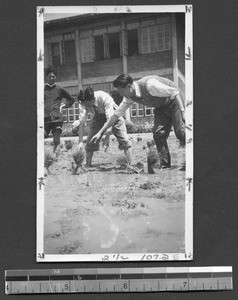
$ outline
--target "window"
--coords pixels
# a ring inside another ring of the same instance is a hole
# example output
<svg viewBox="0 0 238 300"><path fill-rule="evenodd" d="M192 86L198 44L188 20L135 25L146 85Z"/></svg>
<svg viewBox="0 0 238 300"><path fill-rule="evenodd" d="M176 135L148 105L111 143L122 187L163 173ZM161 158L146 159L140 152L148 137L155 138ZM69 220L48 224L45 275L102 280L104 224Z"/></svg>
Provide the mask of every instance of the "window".
<svg viewBox="0 0 238 300"><path fill-rule="evenodd" d="M170 24L161 24L163 25L159 25L156 27L157 33L157 45L158 51L169 50L171 49L171 35Z"/></svg>
<svg viewBox="0 0 238 300"><path fill-rule="evenodd" d="M170 23L166 23L168 24L160 24L155 26L145 27L141 29L141 50L143 54L149 53L153 53L157 51L171 50L171 34Z"/></svg>
<svg viewBox="0 0 238 300"><path fill-rule="evenodd" d="M127 33L128 49L128 56L130 56L137 55L138 53L138 33L137 29L132 29L134 30L128 30Z"/></svg>
<svg viewBox="0 0 238 300"><path fill-rule="evenodd" d="M130 108L131 113L131 117L136 117L137 115L137 103L133 103L131 106L131 110Z"/></svg>
<svg viewBox="0 0 238 300"><path fill-rule="evenodd" d="M91 37L87 37L80 40L81 48L81 53L82 63L88 62L92 62L93 60L93 52L92 43L92 39Z"/></svg>
<svg viewBox="0 0 238 300"><path fill-rule="evenodd" d="M75 120L79 120L79 103L74 103L74 110Z"/></svg>
<svg viewBox="0 0 238 300"><path fill-rule="evenodd" d="M62 51L63 59L63 63L68 65L76 62L75 51L75 42L74 40L70 40L68 41L64 41L62 45L63 47Z"/></svg>
<svg viewBox="0 0 238 300"><path fill-rule="evenodd" d="M133 103L131 106L131 117L140 117L144 116L144 108L142 104L138 103Z"/></svg>
<svg viewBox="0 0 238 300"><path fill-rule="evenodd" d="M73 122L74 120L74 109L75 108L72 107L68 108L68 120L69 122Z"/></svg>
<svg viewBox="0 0 238 300"><path fill-rule="evenodd" d="M52 62L53 66L57 66L61 64L60 46L60 43L53 43L51 44L52 58Z"/></svg>
<svg viewBox="0 0 238 300"><path fill-rule="evenodd" d="M152 107L149 107L145 106L145 116L154 116L154 109L156 108Z"/></svg>
<svg viewBox="0 0 238 300"><path fill-rule="evenodd" d="M103 35L98 35L100 36L94 36L94 40L95 54L95 59L96 61L103 60L104 58L104 42Z"/></svg>
<svg viewBox="0 0 238 300"><path fill-rule="evenodd" d="M62 111L63 115L63 122L67 122L68 121L67 114L67 109L63 109Z"/></svg>
<svg viewBox="0 0 238 300"><path fill-rule="evenodd" d="M114 32L116 33L112 33L108 34L108 38L109 52L109 58L111 58L111 59L120 57L120 45L119 32Z"/></svg>
<svg viewBox="0 0 238 300"><path fill-rule="evenodd" d="M143 105L139 103L138 105L137 103L137 108L138 106L137 110L138 108L138 117L144 116L144 109Z"/></svg>
<svg viewBox="0 0 238 300"><path fill-rule="evenodd" d="M150 107L145 106L145 116L151 116L152 114L152 110L151 112L152 108Z"/></svg>

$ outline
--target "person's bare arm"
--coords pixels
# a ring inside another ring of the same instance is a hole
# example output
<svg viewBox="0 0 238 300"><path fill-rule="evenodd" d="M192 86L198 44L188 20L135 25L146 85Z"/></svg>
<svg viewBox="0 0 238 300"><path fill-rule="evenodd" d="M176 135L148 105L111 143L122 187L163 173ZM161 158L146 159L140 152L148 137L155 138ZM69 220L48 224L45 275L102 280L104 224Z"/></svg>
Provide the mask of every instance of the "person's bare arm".
<svg viewBox="0 0 238 300"><path fill-rule="evenodd" d="M99 131L96 135L94 135L90 142L91 143L93 142L94 143L98 141L102 136L106 130L115 124L119 117L120 116L114 115L113 114L110 118Z"/></svg>

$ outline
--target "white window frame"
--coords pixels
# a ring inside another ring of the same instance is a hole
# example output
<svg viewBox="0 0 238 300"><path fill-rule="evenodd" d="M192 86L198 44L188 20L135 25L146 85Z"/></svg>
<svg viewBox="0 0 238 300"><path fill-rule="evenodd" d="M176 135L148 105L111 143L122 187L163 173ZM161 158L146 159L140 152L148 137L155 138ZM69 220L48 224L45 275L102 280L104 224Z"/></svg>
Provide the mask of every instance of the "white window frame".
<svg viewBox="0 0 238 300"><path fill-rule="evenodd" d="M137 117L143 117L145 116L144 112L144 108L143 104L135 103L133 103L130 108L130 114L132 118ZM134 114L133 116L133 112L136 112L135 116ZM136 107L133 107L134 106Z"/></svg>
<svg viewBox="0 0 238 300"><path fill-rule="evenodd" d="M168 21L168 23L161 24L157 24L152 26L145 27L141 27L140 32L139 38L140 38L141 49L141 53L144 54L153 53L162 51L171 50L172 38L171 29L171 25Z"/></svg>
<svg viewBox="0 0 238 300"><path fill-rule="evenodd" d="M144 117L144 108L143 104L139 103L137 103L138 117Z"/></svg>
<svg viewBox="0 0 238 300"><path fill-rule="evenodd" d="M145 116L152 116L152 107L145 106ZM149 110L149 113L147 113L147 110Z"/></svg>

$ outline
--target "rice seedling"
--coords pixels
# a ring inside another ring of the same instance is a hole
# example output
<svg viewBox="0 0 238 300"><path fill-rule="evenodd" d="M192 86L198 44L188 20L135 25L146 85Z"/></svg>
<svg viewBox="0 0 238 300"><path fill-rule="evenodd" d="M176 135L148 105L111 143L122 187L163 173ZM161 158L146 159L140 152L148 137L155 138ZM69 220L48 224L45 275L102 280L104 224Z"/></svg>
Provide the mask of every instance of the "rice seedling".
<svg viewBox="0 0 238 300"><path fill-rule="evenodd" d="M150 149L147 154L147 160L148 168L148 172L149 174L153 174L155 173L153 169L154 166L160 162L160 156L157 152L156 150L152 149Z"/></svg>
<svg viewBox="0 0 238 300"><path fill-rule="evenodd" d="M137 139L137 141L138 143L142 141L142 137L138 136Z"/></svg>
<svg viewBox="0 0 238 300"><path fill-rule="evenodd" d="M126 168L129 164L129 160L127 156L124 154L119 155L116 159L116 163L121 166Z"/></svg>
<svg viewBox="0 0 238 300"><path fill-rule="evenodd" d="M74 162L71 162L72 168L72 173L74 176L77 172L80 167L85 174L86 170L83 166L82 164L85 158L85 153L83 149L77 149L73 154L73 156ZM75 166L74 164L75 162Z"/></svg>
<svg viewBox="0 0 238 300"><path fill-rule="evenodd" d="M47 172L47 174L52 175L52 174L49 169L50 167L56 160L54 156L53 152L49 151L46 151L44 155L44 166Z"/></svg>
<svg viewBox="0 0 238 300"><path fill-rule="evenodd" d="M151 140L147 141L147 146L149 149L153 148L154 144L155 146L155 142L152 138Z"/></svg>
<svg viewBox="0 0 238 300"><path fill-rule="evenodd" d="M144 144L142 149L145 150L147 149L145 148L147 148Z"/></svg>
<svg viewBox="0 0 238 300"><path fill-rule="evenodd" d="M73 145L73 142L70 140L65 140L65 146L67 150L68 150L72 149Z"/></svg>
<svg viewBox="0 0 238 300"><path fill-rule="evenodd" d="M117 164L126 169L126 171L128 174L137 173L137 174L141 171L135 166L130 165L130 163L128 157L124 154L120 155L119 155L116 160Z"/></svg>

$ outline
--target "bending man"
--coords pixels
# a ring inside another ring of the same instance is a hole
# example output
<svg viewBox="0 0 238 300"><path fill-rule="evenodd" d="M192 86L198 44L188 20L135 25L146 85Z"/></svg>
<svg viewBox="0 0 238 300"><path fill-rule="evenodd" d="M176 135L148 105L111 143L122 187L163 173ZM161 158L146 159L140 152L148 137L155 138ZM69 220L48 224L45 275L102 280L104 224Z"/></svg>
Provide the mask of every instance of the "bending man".
<svg viewBox="0 0 238 300"><path fill-rule="evenodd" d="M154 122L153 135L160 158L160 168L171 168L171 159L167 141L171 130L172 124L176 137L179 139L181 147L185 145L185 125L184 106L179 94L179 90L175 83L168 79L157 76L150 76L144 77L137 81L133 82L133 80L128 74L122 74L113 81L113 84L118 90L124 98L119 107L115 110L114 114L110 119L92 139L91 142L97 142L105 131L117 121L119 117L123 115L130 105L135 102L140 103L148 107L155 107L154 116ZM185 170L185 164L183 164L181 170Z"/></svg>
<svg viewBox="0 0 238 300"><path fill-rule="evenodd" d="M102 134L100 136L95 143L90 143L90 141L94 135L98 133L105 123L114 115L114 111L117 106L110 95L103 91L95 91L95 93L91 87L87 87L79 91L78 99L81 104L86 110L86 111L94 114L92 121L90 125L90 129L87 138L85 150L86 150L86 166L92 166L92 162L93 152L99 150L99 144ZM131 162L131 143L128 137L124 119L122 116L117 118L113 123L113 127L109 126L107 132L104 130L106 133L105 138L103 144L106 150L109 146L109 139L112 132L115 136L119 144L118 148L124 151L127 156L129 161ZM79 147L81 147L83 138L83 128L82 124L86 122L86 120L79 125Z"/></svg>

